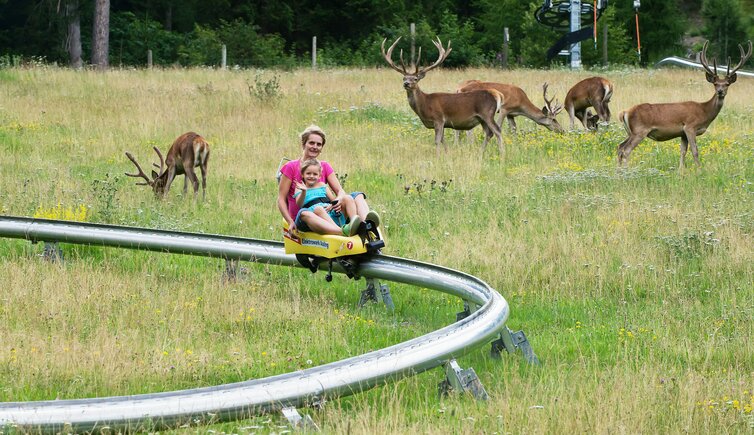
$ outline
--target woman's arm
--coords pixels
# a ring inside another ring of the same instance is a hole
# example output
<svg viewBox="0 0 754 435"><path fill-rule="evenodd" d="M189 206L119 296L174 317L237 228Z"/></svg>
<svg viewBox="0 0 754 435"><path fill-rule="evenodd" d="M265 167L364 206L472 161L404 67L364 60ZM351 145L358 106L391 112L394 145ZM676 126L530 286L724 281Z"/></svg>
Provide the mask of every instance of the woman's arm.
<svg viewBox="0 0 754 435"><path fill-rule="evenodd" d="M335 194L337 199L339 199L347 195L340 184L336 174L334 173L329 174L327 178L327 184L332 190Z"/></svg>
<svg viewBox="0 0 754 435"><path fill-rule="evenodd" d="M288 208L288 201L287 197L291 186L292 180L285 175L282 175L279 184L279 189L277 201L278 208L282 216L288 224L290 230L295 230L295 223L293 219L290 215Z"/></svg>

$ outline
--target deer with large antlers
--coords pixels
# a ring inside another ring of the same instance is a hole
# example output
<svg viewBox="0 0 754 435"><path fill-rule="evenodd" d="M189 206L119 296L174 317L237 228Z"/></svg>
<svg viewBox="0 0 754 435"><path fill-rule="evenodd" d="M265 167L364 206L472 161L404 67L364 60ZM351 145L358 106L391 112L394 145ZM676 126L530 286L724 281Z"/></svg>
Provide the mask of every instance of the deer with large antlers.
<svg viewBox="0 0 754 435"><path fill-rule="evenodd" d="M547 95L548 83L543 84L543 97L546 105L541 109L534 105L523 90L515 85L491 82L484 82L477 80L468 80L460 83L456 92L464 92L493 89L503 94L504 101L499 110L501 115L499 124L502 126L503 119L507 119L509 126L514 133L517 128L514 117L517 116L523 116L553 131L560 133L564 131L556 117L564 107L557 103L553 105L553 98L548 100Z"/></svg>
<svg viewBox="0 0 754 435"><path fill-rule="evenodd" d="M417 84L428 72L441 64L452 50L449 41L447 48L443 47L439 37L433 42L439 52L438 59L432 64L423 68L418 67L421 56L421 48L419 49L414 72L408 72L404 64L402 49L400 53L400 68L392 61L392 53L401 38L400 37L385 51L386 38L382 43L381 49L382 54L389 66L403 75L403 86L407 93L409 105L418 116L426 128L433 128L435 132L435 141L438 151L441 144L445 147L444 139L444 128L450 128L458 130L469 130L481 124L485 132L485 139L481 149L483 154L489 140L493 135L497 138L500 154L504 152L500 129L494 119L495 114L504 101L504 97L500 92L493 90L481 90L464 93L423 93Z"/></svg>
<svg viewBox="0 0 754 435"><path fill-rule="evenodd" d="M608 103L609 103L613 93L613 84L608 80L602 77L590 77L575 84L567 93L564 102L564 107L570 118L570 129L574 130L576 117L580 120L585 129L590 130L597 130L598 122L601 121L609 124L611 114ZM594 116L588 108L593 107L596 112Z"/></svg>
<svg viewBox="0 0 754 435"><path fill-rule="evenodd" d="M627 164L630 153L644 138L648 137L656 141L664 141L681 137L679 170L683 170L685 154L690 146L695 163L700 167L696 137L703 134L721 110L728 88L737 78L736 72L752 54L752 42L748 41L748 51L744 53L744 48L739 44L741 58L738 64L731 70L729 57L726 77L719 77L717 73L717 60L713 58L713 68L709 67L706 56L708 41L706 41L700 55L700 61L705 70L707 81L714 85L715 93L711 99L702 103L690 101L676 103L654 104L645 103L637 105L619 114L619 118L623 123L629 137L618 146L618 166Z"/></svg>
<svg viewBox="0 0 754 435"><path fill-rule="evenodd" d="M139 185L147 185L153 188L155 195L162 198L166 196L176 175L185 174L183 191L184 197L187 192L188 181L192 182L195 198L198 192L199 183L194 168L199 167L202 175L202 198L205 198L206 187L207 167L209 155L209 145L203 137L193 132L188 132L179 136L169 149L165 159L157 147L153 147L160 160L160 165L154 164L155 168L159 166L160 172L152 170L151 179L145 174L136 160L130 152L125 153L127 157L136 167L139 173L133 174L125 173L128 177L142 177L146 182L135 183Z"/></svg>

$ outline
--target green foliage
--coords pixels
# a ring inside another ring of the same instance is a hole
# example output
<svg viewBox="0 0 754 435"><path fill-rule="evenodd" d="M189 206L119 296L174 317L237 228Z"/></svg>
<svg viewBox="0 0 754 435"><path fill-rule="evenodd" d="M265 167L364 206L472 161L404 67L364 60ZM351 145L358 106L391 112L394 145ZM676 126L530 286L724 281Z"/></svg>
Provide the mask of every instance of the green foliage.
<svg viewBox="0 0 754 435"><path fill-rule="evenodd" d="M529 11L522 18L522 23L521 32L522 36L520 56L520 65L530 67L541 67L546 66L546 52L561 35L557 32L538 23L533 14L539 5L532 3L529 6ZM556 58L552 61L556 64L560 60Z"/></svg>
<svg viewBox="0 0 754 435"><path fill-rule="evenodd" d="M119 185L120 178L117 176L112 176L107 172L102 179L95 179L92 183L92 189L97 205L95 209L98 220L107 223L114 223L118 214L118 201L116 196L120 186Z"/></svg>
<svg viewBox="0 0 754 435"><path fill-rule="evenodd" d="M740 2L736 0L704 0L702 6L701 13L704 19L703 36L710 40L709 53L718 52L718 64L728 63L726 59L733 56L733 64L737 63L738 50L737 45L744 44L748 38L744 21L744 15ZM709 58L714 57L710 54Z"/></svg>
<svg viewBox="0 0 754 435"><path fill-rule="evenodd" d="M292 67L295 63L294 59L285 53L285 42L282 37L276 34L269 34L263 35L259 33L259 26L238 19L230 22L223 21L216 32L218 40L227 46L228 65L237 65L243 67L260 67L265 68L273 66Z"/></svg>
<svg viewBox="0 0 754 435"><path fill-rule="evenodd" d="M253 83L246 81L250 96L263 103L271 103L282 97L278 76L274 75L268 80L263 79L261 72L256 72Z"/></svg>
<svg viewBox="0 0 754 435"><path fill-rule="evenodd" d="M639 28L641 44L641 64L652 63L666 56L682 53L681 39L687 29L686 18L680 11L676 0L654 0L642 2L639 12ZM625 28L632 39L632 46L635 54L637 39L635 21L635 13L632 2L610 2L610 8L615 7L616 24Z"/></svg>
<svg viewBox="0 0 754 435"><path fill-rule="evenodd" d="M219 66L221 62L221 50L222 44L219 36L215 30L196 24L194 30L184 44L178 48L178 53L179 59L182 65L191 66L208 65Z"/></svg>
<svg viewBox="0 0 754 435"><path fill-rule="evenodd" d="M111 64L126 65L145 65L147 61L147 50L151 50L154 65L171 64L178 60L178 48L183 39L181 35L164 29L161 24L148 18L140 19L130 12L121 12L111 15L111 21L110 58Z"/></svg>

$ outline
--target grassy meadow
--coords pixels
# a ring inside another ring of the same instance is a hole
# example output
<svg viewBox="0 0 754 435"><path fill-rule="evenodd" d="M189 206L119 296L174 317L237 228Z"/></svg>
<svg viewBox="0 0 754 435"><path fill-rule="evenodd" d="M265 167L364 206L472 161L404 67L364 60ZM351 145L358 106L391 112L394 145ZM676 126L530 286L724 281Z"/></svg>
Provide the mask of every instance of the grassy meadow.
<svg viewBox="0 0 754 435"><path fill-rule="evenodd" d="M451 267L480 277L501 293L512 307L508 327L524 330L542 365L529 366L520 354L490 359L488 346L458 360L462 368L474 367L491 399L482 403L462 394L438 398L437 385L445 376L437 369L348 398L332 398L322 410L304 409L325 433L752 433L754 429L754 150L754 80L742 76L731 87L720 115L700 139L701 169L687 156L688 170L678 173L679 140L658 143L647 139L634 150L627 170L616 169L616 147L626 136L616 114L637 103L710 99L714 91L700 70L610 70L599 73L614 82L613 124L597 133L571 132L559 136L518 117L519 134L502 127L506 151L502 159L493 143L481 156L481 128L475 140L454 144L452 130L446 130L447 151L436 152L433 132L423 127L408 105L399 74L389 69L265 71L193 69L113 70L105 73L40 67L0 71L0 213L282 240L274 176L282 156L299 157L298 131L315 122L329 134L322 158L331 162L348 189L368 192L370 204L382 214L386 236L385 253ZM397 309L389 313L381 303L356 308L363 282L336 275L332 283L305 270L248 263L241 281L222 283L222 260L65 244L63 264L42 261L42 245L0 238L0 402L139 394L222 384L274 375L342 359L409 339L452 323L463 303L444 294L400 284L389 286ZM183 197L181 176L164 202L123 174L134 169L123 153L130 150L145 168L156 158L151 146L166 150L176 136L193 129L211 142L207 199L203 202ZM452 91L461 80L476 78L520 85L540 107L543 81L561 102L569 87L592 73L563 70L440 70L430 72L420 85L427 92ZM265 433L289 430L280 415L177 430L201 433Z"/></svg>

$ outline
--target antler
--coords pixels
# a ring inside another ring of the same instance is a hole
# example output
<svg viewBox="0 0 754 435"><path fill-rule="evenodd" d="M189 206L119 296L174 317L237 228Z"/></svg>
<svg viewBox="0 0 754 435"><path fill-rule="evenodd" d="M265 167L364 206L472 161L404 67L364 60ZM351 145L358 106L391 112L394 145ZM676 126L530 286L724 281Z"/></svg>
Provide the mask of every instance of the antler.
<svg viewBox="0 0 754 435"><path fill-rule="evenodd" d="M443 48L442 42L438 36L436 41L432 41L437 48L439 53L438 58L433 64L427 67L420 69L419 66L419 60L421 56L421 47L420 47L416 65L416 74L425 73L433 69L443 63L452 50L450 47L451 41L449 39L448 43L447 48Z"/></svg>
<svg viewBox="0 0 754 435"><path fill-rule="evenodd" d="M738 45L741 53L741 58L739 62L733 69L733 71L730 71L730 57L728 60L728 71L726 75L729 76L736 73L736 72L748 59L752 53L752 42L750 39L748 42L748 52L745 53L742 45L740 44Z"/></svg>
<svg viewBox="0 0 754 435"><path fill-rule="evenodd" d="M552 106L552 102L554 98L548 100L546 96L547 90L549 85L546 81L543 85L543 98L547 109L552 116L556 115L563 109L562 105L556 102L555 107Z"/></svg>
<svg viewBox="0 0 754 435"><path fill-rule="evenodd" d="M383 56L390 67L404 75L408 75L404 63L401 49L400 56L401 68L397 67L392 60L392 53L396 45L400 41L401 37L398 37L394 42L389 48L386 54L385 49L385 45L387 38L384 39L381 46L381 51Z"/></svg>
<svg viewBox="0 0 754 435"><path fill-rule="evenodd" d="M160 159L160 164L159 168L160 168L158 176L162 176L163 172L164 164L164 160L162 155L158 148L155 145L153 148L159 157Z"/></svg>
<svg viewBox="0 0 754 435"><path fill-rule="evenodd" d="M149 179L133 156L132 156L130 152L125 152L128 159L132 161L138 170L138 174L133 174L125 173L126 176L135 177L143 177L146 181L146 183L142 182L137 182L136 185L147 185L152 186L154 183L154 181Z"/></svg>
<svg viewBox="0 0 754 435"><path fill-rule="evenodd" d="M706 52L708 47L709 41L708 39L704 44L702 50L700 54L700 61L703 67L707 73L713 76L717 76L717 71L716 58L713 59L714 65L714 71L710 69L707 61Z"/></svg>

